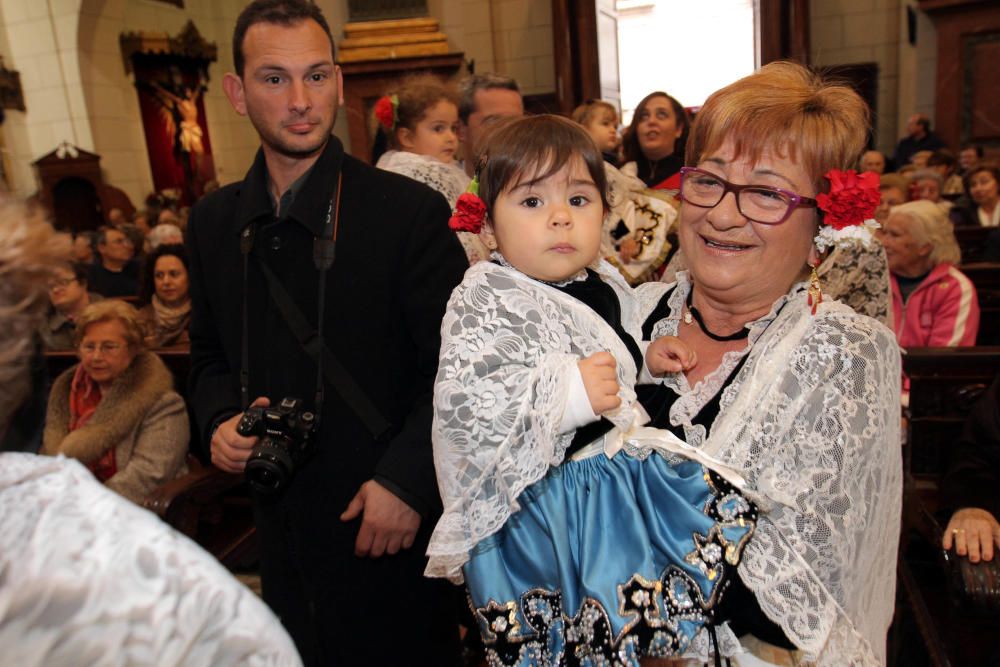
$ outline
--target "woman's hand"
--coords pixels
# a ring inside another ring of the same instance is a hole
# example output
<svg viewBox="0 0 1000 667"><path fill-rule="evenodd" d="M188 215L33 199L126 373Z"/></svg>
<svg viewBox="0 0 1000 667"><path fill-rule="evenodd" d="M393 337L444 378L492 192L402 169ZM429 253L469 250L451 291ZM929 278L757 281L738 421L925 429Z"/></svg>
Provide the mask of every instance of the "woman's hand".
<svg viewBox="0 0 1000 667"><path fill-rule="evenodd" d="M666 373L674 373L689 370L697 364L697 355L691 347L675 336L663 336L651 342L647 349L645 358L647 367L652 375L660 376Z"/></svg>
<svg viewBox="0 0 1000 667"><path fill-rule="evenodd" d="M959 556L968 556L971 562L976 563L981 560L992 561L995 543L1000 548L1000 525L992 514L986 510L977 508L963 508L953 514L943 535L942 545L945 550L950 550L954 544L956 552Z"/></svg>
<svg viewBox="0 0 1000 667"><path fill-rule="evenodd" d="M581 375L594 414L598 415L616 408L621 404L621 400L618 396L619 386L616 373L616 362L613 356L607 352L599 352L578 362Z"/></svg>

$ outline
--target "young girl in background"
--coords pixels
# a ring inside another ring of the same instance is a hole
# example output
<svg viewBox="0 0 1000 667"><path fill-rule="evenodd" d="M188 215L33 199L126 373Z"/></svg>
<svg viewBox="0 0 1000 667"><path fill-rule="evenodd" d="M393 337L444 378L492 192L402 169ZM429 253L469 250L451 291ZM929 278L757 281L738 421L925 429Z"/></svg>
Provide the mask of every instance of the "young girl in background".
<svg viewBox="0 0 1000 667"><path fill-rule="evenodd" d="M554 116L535 116L512 121L493 132L480 159L475 181L479 195L462 195L451 226L481 233L494 254L471 268L451 297L442 326L442 348L435 388L433 438L436 469L444 510L430 542L427 574L466 584L491 665L556 665L589 657L594 664L638 665L641 656L678 656L706 624L751 532L756 509L720 475L675 454L691 450L666 431L642 427L648 418L634 391L638 375L651 382L643 357L642 328L646 314L665 290L655 282L634 293L616 270L599 258L606 200L604 164L594 142L576 123ZM672 371L690 369L698 360L677 338L664 337L648 345L645 356Z"/></svg>
<svg viewBox="0 0 1000 667"><path fill-rule="evenodd" d="M618 132L618 118L617 109L611 104L602 100L589 100L576 108L572 113L571 118L582 126L593 139L602 153L604 160L616 168L621 162L619 154L621 143L621 138Z"/></svg>
<svg viewBox="0 0 1000 667"><path fill-rule="evenodd" d="M376 157L376 167L401 174L430 186L445 196L452 208L469 183L469 177L454 163L458 145L457 131L458 117L457 95L451 87L431 75L421 75L404 80L394 93L384 96L377 101L373 111L378 127L376 151L380 145L386 145L389 150ZM488 257L488 252L476 235L460 232L458 236L471 264Z"/></svg>

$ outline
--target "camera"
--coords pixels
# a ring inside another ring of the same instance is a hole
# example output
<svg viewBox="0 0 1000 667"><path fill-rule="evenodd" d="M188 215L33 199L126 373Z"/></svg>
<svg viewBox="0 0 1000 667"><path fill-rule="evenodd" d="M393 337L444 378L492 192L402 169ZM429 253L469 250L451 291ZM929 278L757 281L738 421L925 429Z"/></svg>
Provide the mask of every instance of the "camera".
<svg viewBox="0 0 1000 667"><path fill-rule="evenodd" d="M245 437L257 436L259 440L252 450L245 469L246 478L252 487L260 493L273 494L285 488L299 465L304 462L311 450L311 440L317 428L317 420L314 413L302 409L301 399L285 397L275 408L250 407L244 413L237 426L237 432Z"/></svg>

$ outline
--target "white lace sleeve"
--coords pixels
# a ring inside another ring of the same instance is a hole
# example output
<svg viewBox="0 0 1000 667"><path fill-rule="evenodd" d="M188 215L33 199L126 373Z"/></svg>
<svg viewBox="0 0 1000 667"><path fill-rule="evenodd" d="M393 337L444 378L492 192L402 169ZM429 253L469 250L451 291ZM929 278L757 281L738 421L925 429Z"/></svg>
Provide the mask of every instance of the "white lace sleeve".
<svg viewBox="0 0 1000 667"><path fill-rule="evenodd" d="M517 498L526 487L542 478L551 466L560 464L573 433L559 433L566 401L579 359L607 349L617 358L623 408L603 416L626 427L635 420L632 384L637 371L623 343L608 325L583 304L558 291L521 277L514 271L485 262L472 267L451 298L442 326L442 347L434 397L433 441L436 470L444 508L429 545L427 574L462 582L461 567L468 559L468 552L480 541L498 531L518 507ZM628 303L622 308L629 320L635 316L636 309Z"/></svg>
<svg viewBox="0 0 1000 667"><path fill-rule="evenodd" d="M746 547L739 572L769 618L780 624L788 637L818 665L883 665L885 638L894 608L895 569L901 499L901 454L898 446L900 358L894 335L888 329L838 303L825 303L813 318L804 303L792 302L759 340L743 370L723 395L720 414L704 447L744 474L751 484L748 494L757 498L762 511L754 538Z"/></svg>
<svg viewBox="0 0 1000 667"><path fill-rule="evenodd" d="M3 648L2 663L22 667L49 665L97 665L229 666L302 665L293 644L274 614L210 555L149 512L102 486L77 460L10 453L0 455L0 644Z"/></svg>

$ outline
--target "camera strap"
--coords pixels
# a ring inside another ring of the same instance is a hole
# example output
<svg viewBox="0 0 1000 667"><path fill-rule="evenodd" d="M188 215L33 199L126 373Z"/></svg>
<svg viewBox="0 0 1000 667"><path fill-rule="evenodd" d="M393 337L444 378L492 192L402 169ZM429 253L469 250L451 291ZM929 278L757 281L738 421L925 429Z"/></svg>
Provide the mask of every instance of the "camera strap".
<svg viewBox="0 0 1000 667"><path fill-rule="evenodd" d="M318 329L314 329L296 305L273 270L262 260L257 262L267 281L270 296L303 349L317 363L316 402L316 417L320 420L325 396L324 380L334 387L342 399L358 416L375 439L381 439L389 433L391 425L329 348L323 339L326 275L334 260L336 239L339 228L340 198L343 174L338 174L337 187L328 208L322 236L314 239L313 258L319 274L317 307ZM241 383L241 397L245 408L249 405L248 372L249 364L248 341L248 300L247 289L248 265L254 237L253 224L244 229L241 245L244 259L243 324Z"/></svg>

